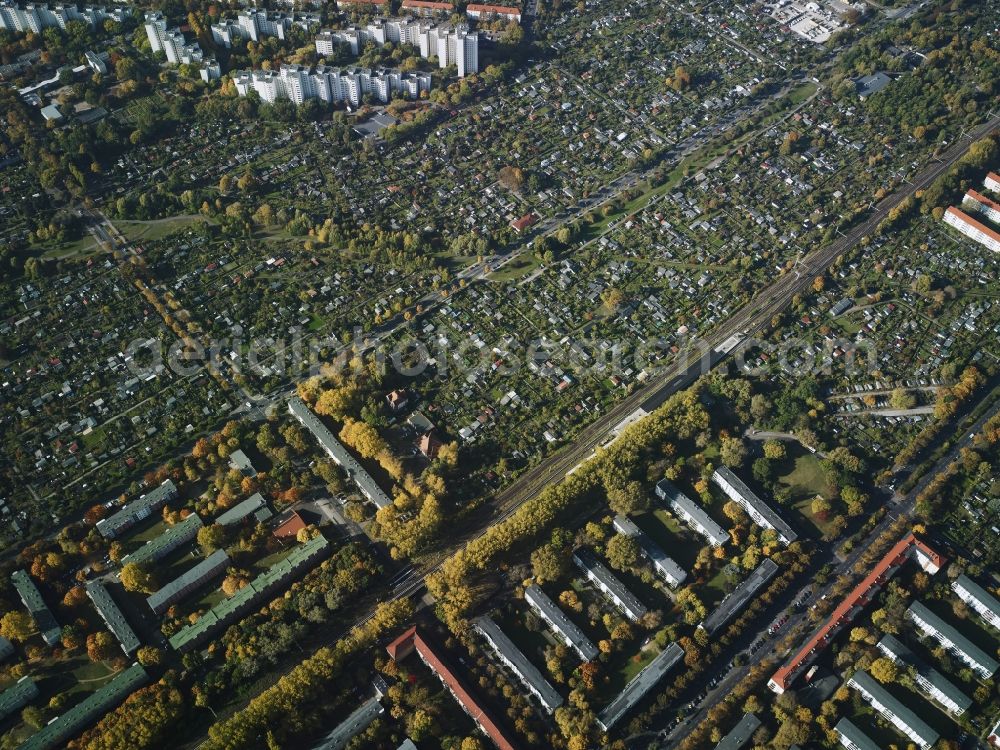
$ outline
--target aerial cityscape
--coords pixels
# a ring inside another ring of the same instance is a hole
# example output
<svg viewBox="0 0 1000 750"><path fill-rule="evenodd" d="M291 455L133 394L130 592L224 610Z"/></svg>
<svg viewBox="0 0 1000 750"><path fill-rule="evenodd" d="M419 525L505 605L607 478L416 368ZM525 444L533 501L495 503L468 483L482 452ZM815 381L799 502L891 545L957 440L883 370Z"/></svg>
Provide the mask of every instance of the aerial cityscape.
<svg viewBox="0 0 1000 750"><path fill-rule="evenodd" d="M519 0L499 5L431 0L262 0L76 3L0 1L0 750L986 750L1000 747L1000 4L991 0Z"/></svg>

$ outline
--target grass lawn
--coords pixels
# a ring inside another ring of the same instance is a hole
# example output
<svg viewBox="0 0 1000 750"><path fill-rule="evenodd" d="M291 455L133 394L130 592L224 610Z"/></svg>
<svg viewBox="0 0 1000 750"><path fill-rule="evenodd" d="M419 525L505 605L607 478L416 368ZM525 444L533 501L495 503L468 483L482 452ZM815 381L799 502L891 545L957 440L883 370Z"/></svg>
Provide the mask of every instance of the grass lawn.
<svg viewBox="0 0 1000 750"><path fill-rule="evenodd" d="M152 518L158 519L144 528L128 537L127 544L129 548L134 549L157 537L167 530L168 526L157 513Z"/></svg>
<svg viewBox="0 0 1000 750"><path fill-rule="evenodd" d="M817 456L808 452L795 443L786 442L787 456L778 466L778 482L790 489L793 502L807 498L811 500L818 494L825 495L828 487Z"/></svg>
<svg viewBox="0 0 1000 750"><path fill-rule="evenodd" d="M104 252L104 248L95 239L91 234L85 232L81 238L70 242L53 245L42 253L42 257L48 259L81 258L92 254L96 252Z"/></svg>
<svg viewBox="0 0 1000 750"><path fill-rule="evenodd" d="M527 257L523 255L507 264L497 271L489 275L489 280L495 282L507 282L517 280L526 276L538 267L538 261L533 257Z"/></svg>
<svg viewBox="0 0 1000 750"><path fill-rule="evenodd" d="M133 242L145 240L150 241L164 238L174 232L192 225L198 222L209 221L204 217L198 216L194 217L178 216L166 219L148 223L120 220L114 222L115 226Z"/></svg>

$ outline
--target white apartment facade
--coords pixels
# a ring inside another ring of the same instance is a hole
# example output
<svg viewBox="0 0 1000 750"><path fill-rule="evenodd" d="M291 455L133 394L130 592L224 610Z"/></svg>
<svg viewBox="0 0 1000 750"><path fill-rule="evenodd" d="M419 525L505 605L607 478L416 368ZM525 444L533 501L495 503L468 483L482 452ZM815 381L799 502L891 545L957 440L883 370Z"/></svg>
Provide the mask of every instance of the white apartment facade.
<svg viewBox="0 0 1000 750"><path fill-rule="evenodd" d="M995 223L1000 223L1000 204L974 190L969 189L963 198L963 207L980 214L987 219Z"/></svg>
<svg viewBox="0 0 1000 750"><path fill-rule="evenodd" d="M956 595L979 615L983 620L994 628L1000 631L1000 601L974 581L963 574L952 582L952 588Z"/></svg>
<svg viewBox="0 0 1000 750"><path fill-rule="evenodd" d="M308 13L289 14L252 8L240 12L234 20L226 20L211 26L212 39L216 44L230 48L236 39L244 39L259 42L261 38L274 37L284 41L288 32L295 26L307 31L310 27L320 23L321 18L318 14Z"/></svg>
<svg viewBox="0 0 1000 750"><path fill-rule="evenodd" d="M951 206L945 211L944 218L945 223L951 226L964 235L995 252L1000 252L1000 234L988 227L977 221L958 208Z"/></svg>
<svg viewBox="0 0 1000 750"><path fill-rule="evenodd" d="M901 733L909 739L921 750L929 750L940 736L909 709L900 703L870 676L866 672L859 670L849 679L847 684L856 689L875 710Z"/></svg>
<svg viewBox="0 0 1000 750"><path fill-rule="evenodd" d="M27 32L40 33L44 28L55 27L65 30L67 23L71 21L82 21L92 28L108 19L120 22L132 14L129 6L114 6L109 10L103 6L85 6L79 9L75 4L19 3L8 0L0 0L0 28L12 32Z"/></svg>
<svg viewBox="0 0 1000 750"><path fill-rule="evenodd" d="M312 69L302 66L284 65L277 71L254 70L237 72L234 81L238 95L245 96L254 90L266 103L273 103L280 99L287 99L298 106L308 99L316 99L328 103L347 102L357 107L369 93L385 104L398 92L413 99L431 88L431 76L426 73L404 73L394 69L380 69L354 68L342 70L320 66Z"/></svg>
<svg viewBox="0 0 1000 750"><path fill-rule="evenodd" d="M934 639L946 649L956 656L984 680L990 680L1000 666L996 660L962 635L953 627L920 602L914 601L907 610L907 615L925 635Z"/></svg>
<svg viewBox="0 0 1000 750"><path fill-rule="evenodd" d="M358 56L370 42L380 47L388 43L413 45L418 48L421 57L425 59L437 57L440 69L454 64L457 68L459 78L479 72L478 53L479 35L464 25L433 24L410 18L379 18L364 27L357 26L338 30L324 30L315 37L315 49L320 56L333 56L341 45L347 45L352 55Z"/></svg>
<svg viewBox="0 0 1000 750"><path fill-rule="evenodd" d="M176 28L167 28L167 21L160 12L156 11L146 12L144 27L153 52L163 52L170 64L189 64L200 63L205 58L198 42L187 43L183 34Z"/></svg>

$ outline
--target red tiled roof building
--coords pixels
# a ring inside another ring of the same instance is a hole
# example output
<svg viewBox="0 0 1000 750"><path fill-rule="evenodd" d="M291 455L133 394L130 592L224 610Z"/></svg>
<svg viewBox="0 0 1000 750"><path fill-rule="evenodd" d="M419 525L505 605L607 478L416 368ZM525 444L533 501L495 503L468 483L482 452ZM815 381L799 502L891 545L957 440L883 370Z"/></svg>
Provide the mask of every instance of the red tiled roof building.
<svg viewBox="0 0 1000 750"><path fill-rule="evenodd" d="M484 733L488 736L499 750L515 750L516 746L508 737L502 728L494 722L487 712L464 686L462 682L427 640L423 637L417 627L413 626L389 644L387 650L391 658L395 661L403 659L415 650L425 664L433 671Z"/></svg>
<svg viewBox="0 0 1000 750"><path fill-rule="evenodd" d="M937 572L945 562L942 556L910 532L906 535L878 562L870 573L853 589L809 639L783 666L774 673L768 683L770 689L779 694L787 690L801 672L821 653L840 630L851 622L862 609L870 603L881 588L908 559L915 559L924 570L932 574Z"/></svg>

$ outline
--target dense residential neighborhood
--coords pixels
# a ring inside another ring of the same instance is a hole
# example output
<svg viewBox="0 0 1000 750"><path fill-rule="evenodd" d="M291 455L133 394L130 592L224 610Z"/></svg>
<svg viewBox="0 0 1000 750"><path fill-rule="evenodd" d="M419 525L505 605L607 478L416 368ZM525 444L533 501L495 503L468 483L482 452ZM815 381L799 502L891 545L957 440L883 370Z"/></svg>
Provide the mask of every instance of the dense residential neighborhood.
<svg viewBox="0 0 1000 750"><path fill-rule="evenodd" d="M0 749L633 750L987 750L1000 742L1000 4L972 0L534 1L505 5L409 0L273 0L261 3L0 3Z"/></svg>

